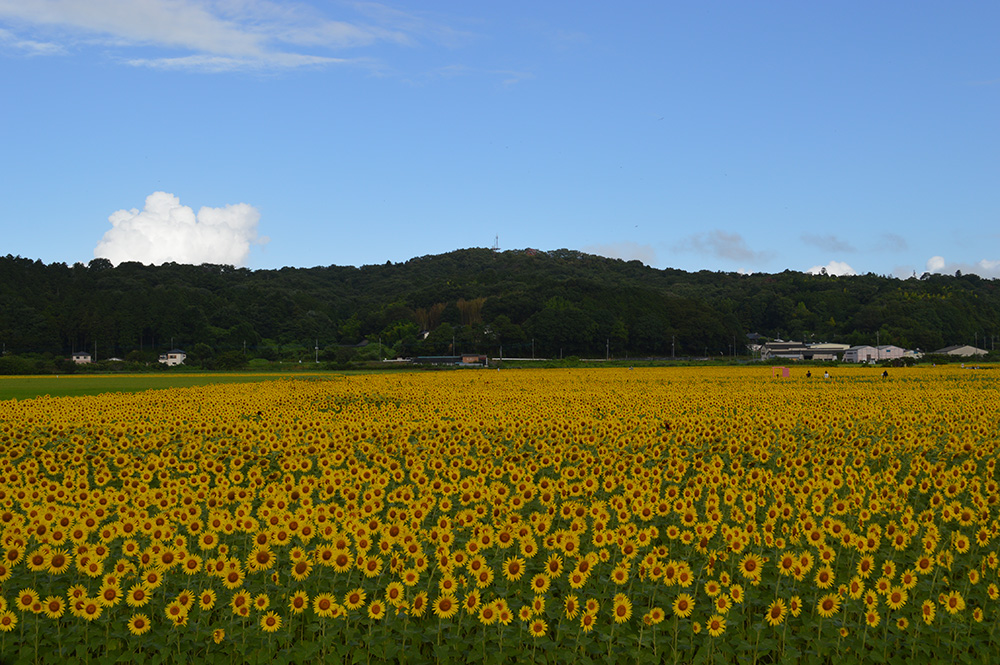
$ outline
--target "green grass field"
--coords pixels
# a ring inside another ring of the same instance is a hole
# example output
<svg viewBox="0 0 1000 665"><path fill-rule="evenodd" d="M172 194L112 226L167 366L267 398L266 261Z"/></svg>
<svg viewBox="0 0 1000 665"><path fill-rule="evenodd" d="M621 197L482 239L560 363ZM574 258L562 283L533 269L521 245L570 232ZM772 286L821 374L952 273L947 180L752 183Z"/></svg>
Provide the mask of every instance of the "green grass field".
<svg viewBox="0 0 1000 665"><path fill-rule="evenodd" d="M114 376L100 375L27 376L21 377L0 377L0 401L12 399L28 399L47 395L53 397L91 395L109 392L131 392L178 387L188 387L228 383L246 383L272 380L294 376L289 374L219 374L143 374ZM306 376L317 378L314 373Z"/></svg>

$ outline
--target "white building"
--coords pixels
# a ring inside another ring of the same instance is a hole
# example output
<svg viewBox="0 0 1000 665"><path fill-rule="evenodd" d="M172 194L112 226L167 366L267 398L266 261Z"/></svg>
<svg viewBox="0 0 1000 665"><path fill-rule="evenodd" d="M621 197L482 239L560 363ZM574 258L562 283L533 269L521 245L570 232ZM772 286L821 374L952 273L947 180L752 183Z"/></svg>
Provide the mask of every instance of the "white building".
<svg viewBox="0 0 1000 665"><path fill-rule="evenodd" d="M907 350L900 347L893 345L882 345L877 347L877 356L876 360L880 361L887 360L893 360L903 358Z"/></svg>
<svg viewBox="0 0 1000 665"><path fill-rule="evenodd" d="M92 362L92 357L90 353L84 352L74 352L71 357L73 362L77 364L88 364Z"/></svg>
<svg viewBox="0 0 1000 665"><path fill-rule="evenodd" d="M158 361L169 366L174 366L182 364L186 357L186 353L178 349L176 349L160 355Z"/></svg>
<svg viewBox="0 0 1000 665"><path fill-rule="evenodd" d="M988 351L969 345L953 345L931 352L933 355L948 355L966 357L987 355Z"/></svg>
<svg viewBox="0 0 1000 665"><path fill-rule="evenodd" d="M820 361L833 360L831 361L839 360L844 353L850 348L848 344L826 343L815 343L808 346L809 351L805 358Z"/></svg>
<svg viewBox="0 0 1000 665"><path fill-rule="evenodd" d="M878 352L878 348L868 345L860 345L850 347L844 352L843 361L847 362L862 363L873 362L877 359Z"/></svg>

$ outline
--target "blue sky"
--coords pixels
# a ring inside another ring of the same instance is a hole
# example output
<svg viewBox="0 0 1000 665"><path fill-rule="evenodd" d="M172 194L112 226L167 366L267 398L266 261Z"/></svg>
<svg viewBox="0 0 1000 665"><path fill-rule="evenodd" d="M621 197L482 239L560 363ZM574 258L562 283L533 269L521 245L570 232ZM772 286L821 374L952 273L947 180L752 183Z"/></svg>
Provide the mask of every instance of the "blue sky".
<svg viewBox="0 0 1000 665"><path fill-rule="evenodd" d="M1000 278L1000 4L988 2L462 2L398 3L231 0L0 0L0 199L4 221L0 253L69 264L93 259L230 263L258 268L377 264L467 247L536 248L567 248L688 270L779 272L785 269L908 275L959 270Z"/></svg>

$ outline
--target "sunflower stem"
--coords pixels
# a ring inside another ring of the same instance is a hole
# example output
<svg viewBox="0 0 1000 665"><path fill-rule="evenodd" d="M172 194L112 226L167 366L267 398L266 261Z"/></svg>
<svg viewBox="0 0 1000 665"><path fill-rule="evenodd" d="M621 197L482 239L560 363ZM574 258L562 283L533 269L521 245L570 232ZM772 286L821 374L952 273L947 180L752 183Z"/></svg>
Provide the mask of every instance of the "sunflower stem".
<svg viewBox="0 0 1000 665"><path fill-rule="evenodd" d="M679 624L679 620L675 613L673 622L674 626L673 635L672 652L673 650L673 660L675 665L677 664L679 659L679 655L677 647L677 643Z"/></svg>

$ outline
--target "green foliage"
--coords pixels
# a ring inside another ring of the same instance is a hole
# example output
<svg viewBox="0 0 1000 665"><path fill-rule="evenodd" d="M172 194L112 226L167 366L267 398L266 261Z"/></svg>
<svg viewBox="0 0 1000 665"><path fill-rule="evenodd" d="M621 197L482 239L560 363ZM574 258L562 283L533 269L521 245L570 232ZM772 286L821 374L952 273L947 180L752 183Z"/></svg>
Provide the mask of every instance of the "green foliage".
<svg viewBox="0 0 1000 665"><path fill-rule="evenodd" d="M990 349L993 335L1000 334L1000 292L996 281L970 276L929 275L903 280L873 275L838 277L791 272L748 275L705 271L690 273L563 250L535 252L466 249L395 264L250 271L227 266L123 263L114 268L105 259L71 266L0 256L0 338L8 354L52 354L0 363L0 373L73 371L54 362L79 348L96 349L101 357L118 356L135 363L155 363L155 354L176 346L193 354L192 364L210 366L225 353L246 350L246 358L306 362L318 342L326 362L346 362L355 354L336 350L382 337L383 344L409 356L466 352L498 354L501 346L506 357L585 357L688 356L745 354L746 333L755 332L770 337L851 343L889 343L929 351L954 343L975 343Z"/></svg>
<svg viewBox="0 0 1000 665"><path fill-rule="evenodd" d="M159 390L175 387L188 387L224 383L245 383L280 379L287 375L275 373L262 376L249 376L201 373L197 374L150 374L139 376L76 376L68 378L60 375L26 377L3 382L0 386L0 401L11 399L31 399L41 395L58 396L70 396L93 395L110 392L128 393L149 390Z"/></svg>
<svg viewBox="0 0 1000 665"><path fill-rule="evenodd" d="M241 369L247 366L248 362L246 357L238 351L232 350L218 355L213 362L214 369L225 371L229 371Z"/></svg>

